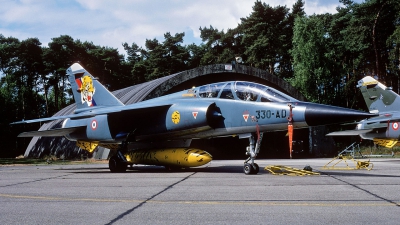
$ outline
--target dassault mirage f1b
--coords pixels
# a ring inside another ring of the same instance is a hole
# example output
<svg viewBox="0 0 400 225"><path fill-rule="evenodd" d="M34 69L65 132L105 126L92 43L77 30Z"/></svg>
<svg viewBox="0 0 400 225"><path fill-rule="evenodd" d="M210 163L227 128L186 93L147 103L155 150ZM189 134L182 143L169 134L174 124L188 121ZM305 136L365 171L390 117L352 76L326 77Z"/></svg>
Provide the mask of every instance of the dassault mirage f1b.
<svg viewBox="0 0 400 225"><path fill-rule="evenodd" d="M283 93L265 85L244 81L231 81L215 83L192 88L187 90L128 105L124 105L87 71L79 64L75 63L67 71L76 103L75 114L22 121L13 124L40 122L56 120L63 120L61 128L55 129L34 131L21 133L18 137L49 136L63 136L72 141L76 141L80 148L91 151L98 145L112 149L115 154L109 159L109 167L112 172L125 172L128 165L141 164L159 165L172 168L193 167L204 165L212 160L212 156L203 150L189 148L192 139L234 136L241 138L248 138L250 143L245 152L249 156L244 163L244 174L258 174L259 166L254 162L260 149L260 144L264 132L284 130L289 130L289 140L291 140L293 129L328 124L358 120L370 117L370 113L338 107L299 101Z"/></svg>
<svg viewBox="0 0 400 225"><path fill-rule="evenodd" d="M390 148L400 144L398 143L400 136L400 131L399 127L400 119L400 97L397 93L393 92L391 87L387 87L370 76L367 76L358 81L357 87L359 88L362 94L370 113L374 113L378 116L359 121L355 130L338 131L327 134L327 136L346 136L359 135L362 139L373 140L375 144Z"/></svg>

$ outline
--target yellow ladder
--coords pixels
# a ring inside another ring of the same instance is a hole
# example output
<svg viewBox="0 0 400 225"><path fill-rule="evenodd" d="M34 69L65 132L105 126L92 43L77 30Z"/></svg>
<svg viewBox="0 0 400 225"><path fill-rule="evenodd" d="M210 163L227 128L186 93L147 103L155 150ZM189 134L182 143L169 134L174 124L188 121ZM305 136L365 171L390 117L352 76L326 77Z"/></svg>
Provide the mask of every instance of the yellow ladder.
<svg viewBox="0 0 400 225"><path fill-rule="evenodd" d="M353 157L349 156L338 155L338 156L334 158L329 162L323 166L323 169L340 170L348 170L363 169L372 170L373 166L373 165L369 160L367 161L355 160ZM338 167L337 165L342 162L345 164L345 167ZM354 167L350 166L348 162L346 161L351 161L354 163Z"/></svg>
<svg viewBox="0 0 400 225"><path fill-rule="evenodd" d="M308 170L302 169L304 170L291 167L279 165L269 165L271 166L267 166L263 169L269 171L271 174L276 175L283 175L296 176L315 175L320 175L320 173L314 172Z"/></svg>

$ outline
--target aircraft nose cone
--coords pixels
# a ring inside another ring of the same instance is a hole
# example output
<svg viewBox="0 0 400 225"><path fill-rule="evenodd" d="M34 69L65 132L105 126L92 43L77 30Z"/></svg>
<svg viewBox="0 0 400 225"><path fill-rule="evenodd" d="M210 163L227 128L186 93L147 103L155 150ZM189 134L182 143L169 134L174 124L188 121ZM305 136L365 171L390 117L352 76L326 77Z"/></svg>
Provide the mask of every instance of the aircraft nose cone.
<svg viewBox="0 0 400 225"><path fill-rule="evenodd" d="M314 126L331 124L348 122L361 120L369 117L376 116L373 114L356 110L339 107L327 105L318 104L314 104L310 103L312 104L307 104L305 111L305 117L306 123L310 126Z"/></svg>

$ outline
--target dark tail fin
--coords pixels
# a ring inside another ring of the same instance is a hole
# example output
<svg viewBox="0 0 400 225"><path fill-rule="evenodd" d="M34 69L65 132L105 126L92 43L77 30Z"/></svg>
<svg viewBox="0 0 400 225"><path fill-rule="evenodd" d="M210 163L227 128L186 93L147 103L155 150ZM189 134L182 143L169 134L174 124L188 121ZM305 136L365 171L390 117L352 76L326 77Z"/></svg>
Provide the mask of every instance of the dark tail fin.
<svg viewBox="0 0 400 225"><path fill-rule="evenodd" d="M396 93L391 90L393 88L387 87L370 76L366 76L358 82L357 88L359 87L370 113L381 113L393 111L400 111L400 96Z"/></svg>
<svg viewBox="0 0 400 225"><path fill-rule="evenodd" d="M74 63L72 66L67 69L67 73L71 84L73 94L76 104L77 112L84 111L93 107L97 107L104 106L108 107L113 106L123 106L124 104L110 92L95 78L88 72L78 63Z"/></svg>

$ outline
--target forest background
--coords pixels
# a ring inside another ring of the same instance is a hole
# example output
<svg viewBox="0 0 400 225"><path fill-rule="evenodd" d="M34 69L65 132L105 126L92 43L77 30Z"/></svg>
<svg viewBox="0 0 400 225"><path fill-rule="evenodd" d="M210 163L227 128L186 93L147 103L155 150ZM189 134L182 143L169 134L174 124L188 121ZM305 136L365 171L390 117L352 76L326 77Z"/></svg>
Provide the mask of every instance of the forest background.
<svg viewBox="0 0 400 225"><path fill-rule="evenodd" d="M358 80L365 76L373 76L399 94L400 82L400 0L367 0L362 3L355 3L349 0L340 0L344 7L337 7L337 13L307 15L304 11L304 1L298 0L290 9L285 6L272 7L265 3L256 1L249 16L243 18L236 28L224 31L210 25L200 28L202 44L183 45L184 32L173 34L165 32L163 42L156 39L146 39L145 46L139 46L135 43L122 43L126 55L119 53L117 49L98 45L88 41L83 42L68 35L63 35L54 38L44 47L38 38L29 38L25 40L0 35L0 157L14 157L24 153L30 139L16 137L22 131L39 129L40 124L9 126L11 122L27 119L49 117L73 102L72 95L65 71L69 66L78 61L112 91L205 65L223 63L231 63L237 55L243 58L243 64L263 69L287 81L301 92L308 101L368 111L356 86Z"/></svg>

